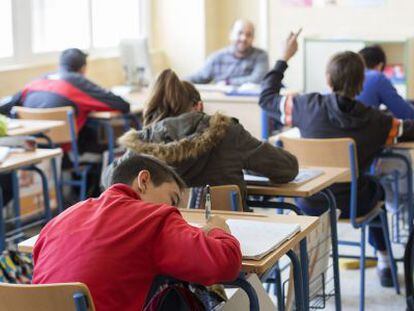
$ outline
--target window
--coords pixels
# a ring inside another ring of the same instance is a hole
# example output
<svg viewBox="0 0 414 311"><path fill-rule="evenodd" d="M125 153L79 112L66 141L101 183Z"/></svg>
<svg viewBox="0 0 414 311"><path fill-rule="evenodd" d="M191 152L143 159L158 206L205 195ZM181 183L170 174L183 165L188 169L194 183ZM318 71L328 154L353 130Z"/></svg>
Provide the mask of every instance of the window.
<svg viewBox="0 0 414 311"><path fill-rule="evenodd" d="M11 57L13 54L13 43L12 30L13 32L12 23L12 17L11 0L2 0L0 3L0 36L1 40L0 49L0 58L7 57Z"/></svg>
<svg viewBox="0 0 414 311"><path fill-rule="evenodd" d="M140 36L140 9L139 0L92 0L92 30L93 46L97 48L114 46L117 45L122 38L136 38Z"/></svg>
<svg viewBox="0 0 414 311"><path fill-rule="evenodd" d="M97 52L115 52L121 39L126 38L137 38L145 34L146 26L149 22L150 0L23 0L19 1L7 0L0 0L0 36L2 40L0 47L0 64L27 63L26 62L56 60L56 54L64 49L74 47L80 48L93 55Z"/></svg>
<svg viewBox="0 0 414 311"><path fill-rule="evenodd" d="M88 1L82 0L32 0L32 27L33 49L34 53L54 51L58 51L70 47L75 47L85 49L89 47L89 40L88 5Z"/></svg>

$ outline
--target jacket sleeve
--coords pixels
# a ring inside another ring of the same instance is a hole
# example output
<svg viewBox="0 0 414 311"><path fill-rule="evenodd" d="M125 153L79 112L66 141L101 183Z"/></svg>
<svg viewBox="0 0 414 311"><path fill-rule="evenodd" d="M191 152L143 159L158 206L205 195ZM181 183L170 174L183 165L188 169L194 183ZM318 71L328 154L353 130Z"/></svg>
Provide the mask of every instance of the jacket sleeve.
<svg viewBox="0 0 414 311"><path fill-rule="evenodd" d="M4 115L8 115L9 116L13 107L16 106L20 106L22 105L22 101L23 93L24 92L20 91L13 96L9 96L4 98L0 100L0 113Z"/></svg>
<svg viewBox="0 0 414 311"><path fill-rule="evenodd" d="M385 76L381 75L379 86L378 88L380 100L393 114L396 117L402 119L414 119L414 107L410 103L405 101L398 93L394 86L391 83Z"/></svg>
<svg viewBox="0 0 414 311"><path fill-rule="evenodd" d="M231 78L228 80L229 84L234 85L241 85L245 83L254 83L259 84L262 80L266 73L269 69L269 62L267 53L264 52L259 54L257 58L255 63L254 68L250 75L239 77Z"/></svg>
<svg viewBox="0 0 414 311"><path fill-rule="evenodd" d="M286 183L294 179L298 173L298 162L295 156L279 147L273 146L266 142L262 142L255 138L239 124L236 125L237 137L237 146L239 153L243 158L244 162L244 169L251 170L267 177L275 183Z"/></svg>
<svg viewBox="0 0 414 311"><path fill-rule="evenodd" d="M85 108L94 111L113 111L111 110L119 111L127 114L130 110L130 105L125 100L109 91L106 90L87 79L82 77L81 80L78 76L78 78L71 78L67 80L95 100L91 101L83 101L82 104Z"/></svg>
<svg viewBox="0 0 414 311"><path fill-rule="evenodd" d="M185 221L178 212L168 215L159 231L158 238L154 244L153 255L153 259L160 275L168 275L181 280L206 285L210 285L227 281L231 281L235 279L240 271L242 257L239 243L234 237L220 229L213 229L207 235L202 229L191 226Z"/></svg>
<svg viewBox="0 0 414 311"><path fill-rule="evenodd" d="M193 83L197 83L204 84L210 83L214 78L213 72L214 66L215 61L216 63L217 54L213 54L206 60L203 66L200 70L186 78L188 80Z"/></svg>
<svg viewBox="0 0 414 311"><path fill-rule="evenodd" d="M284 73L288 67L286 62L280 60L276 62L276 63L273 69L267 73L263 80L262 85L262 89L259 100L259 104L262 109L266 112L273 118L277 120L280 124L285 125L292 125L292 119L293 95L289 95L285 96L280 95L280 91L282 87L282 82L284 75Z"/></svg>

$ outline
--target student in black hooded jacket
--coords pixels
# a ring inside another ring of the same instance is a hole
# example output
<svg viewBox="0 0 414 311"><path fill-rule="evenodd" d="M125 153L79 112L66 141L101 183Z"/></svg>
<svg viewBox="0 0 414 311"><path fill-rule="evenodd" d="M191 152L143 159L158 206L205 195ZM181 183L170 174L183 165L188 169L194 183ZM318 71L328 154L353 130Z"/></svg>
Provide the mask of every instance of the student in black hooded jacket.
<svg viewBox="0 0 414 311"><path fill-rule="evenodd" d="M281 96L280 91L285 71L288 67L287 62L297 51L297 35L291 34L287 42L288 47L282 59L276 62L275 66L265 77L262 83L262 91L259 104L265 111L277 119L282 125L298 127L303 138L333 138L350 137L356 142L358 163L360 172L358 182L358 215L364 215L376 206L377 202L383 199L383 191L380 185L364 174L377 153L387 144L393 143L397 140L409 140L414 139L414 121L404 121L397 119L378 110L367 107L354 99L362 89L364 78L364 61L358 54L351 52L344 52L334 55L328 64L326 73L328 84L332 90L331 94L308 93L310 94ZM378 252L378 264L377 268L382 286L393 286L388 255L386 251L384 236L381 229L370 227L369 232L369 242ZM342 211L341 217L350 218L349 202L350 198L350 183L338 183L331 187L337 201L337 207ZM325 204L322 197L318 195L305 200L301 200L299 205L305 213L315 215L323 213Z"/></svg>

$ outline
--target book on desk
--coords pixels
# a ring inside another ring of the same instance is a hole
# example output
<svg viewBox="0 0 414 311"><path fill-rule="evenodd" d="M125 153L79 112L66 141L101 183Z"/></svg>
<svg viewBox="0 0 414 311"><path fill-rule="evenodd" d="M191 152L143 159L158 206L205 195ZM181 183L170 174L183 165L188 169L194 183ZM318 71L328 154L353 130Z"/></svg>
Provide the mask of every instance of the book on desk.
<svg viewBox="0 0 414 311"><path fill-rule="evenodd" d="M301 229L299 224L266 222L253 220L233 219L227 219L226 222L229 227L231 233L240 243L243 259L257 260L261 259L298 233ZM188 223L191 225L200 228L202 225L195 223Z"/></svg>
<svg viewBox="0 0 414 311"><path fill-rule="evenodd" d="M297 185L302 184L322 175L325 171L318 169L312 169L302 168L301 170L300 168L298 175L288 184L293 184ZM266 186L279 185L281 184L276 184L271 182L269 178L260 175L244 174L244 180L245 180L247 184L251 185Z"/></svg>

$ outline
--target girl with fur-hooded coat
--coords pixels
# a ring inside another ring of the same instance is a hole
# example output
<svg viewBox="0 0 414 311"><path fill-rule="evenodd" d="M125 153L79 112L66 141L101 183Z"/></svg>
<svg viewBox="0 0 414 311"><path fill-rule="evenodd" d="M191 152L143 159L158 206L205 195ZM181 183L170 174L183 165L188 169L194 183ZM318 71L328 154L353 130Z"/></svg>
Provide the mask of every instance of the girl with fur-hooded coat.
<svg viewBox="0 0 414 311"><path fill-rule="evenodd" d="M282 149L260 141L255 138L236 120L217 113L211 116L202 113L202 104L199 93L190 83L179 80L175 73L170 70L165 70L160 76L155 84L153 94L148 104L144 118L145 127L141 131L131 130L122 136L118 142L132 152L150 154L164 161L175 168L190 187L199 187L207 184L214 185L234 184L239 186L243 194L245 194L245 184L243 178L243 169L251 170L268 177L275 183L285 183L291 181L298 173L298 164L295 157Z"/></svg>

